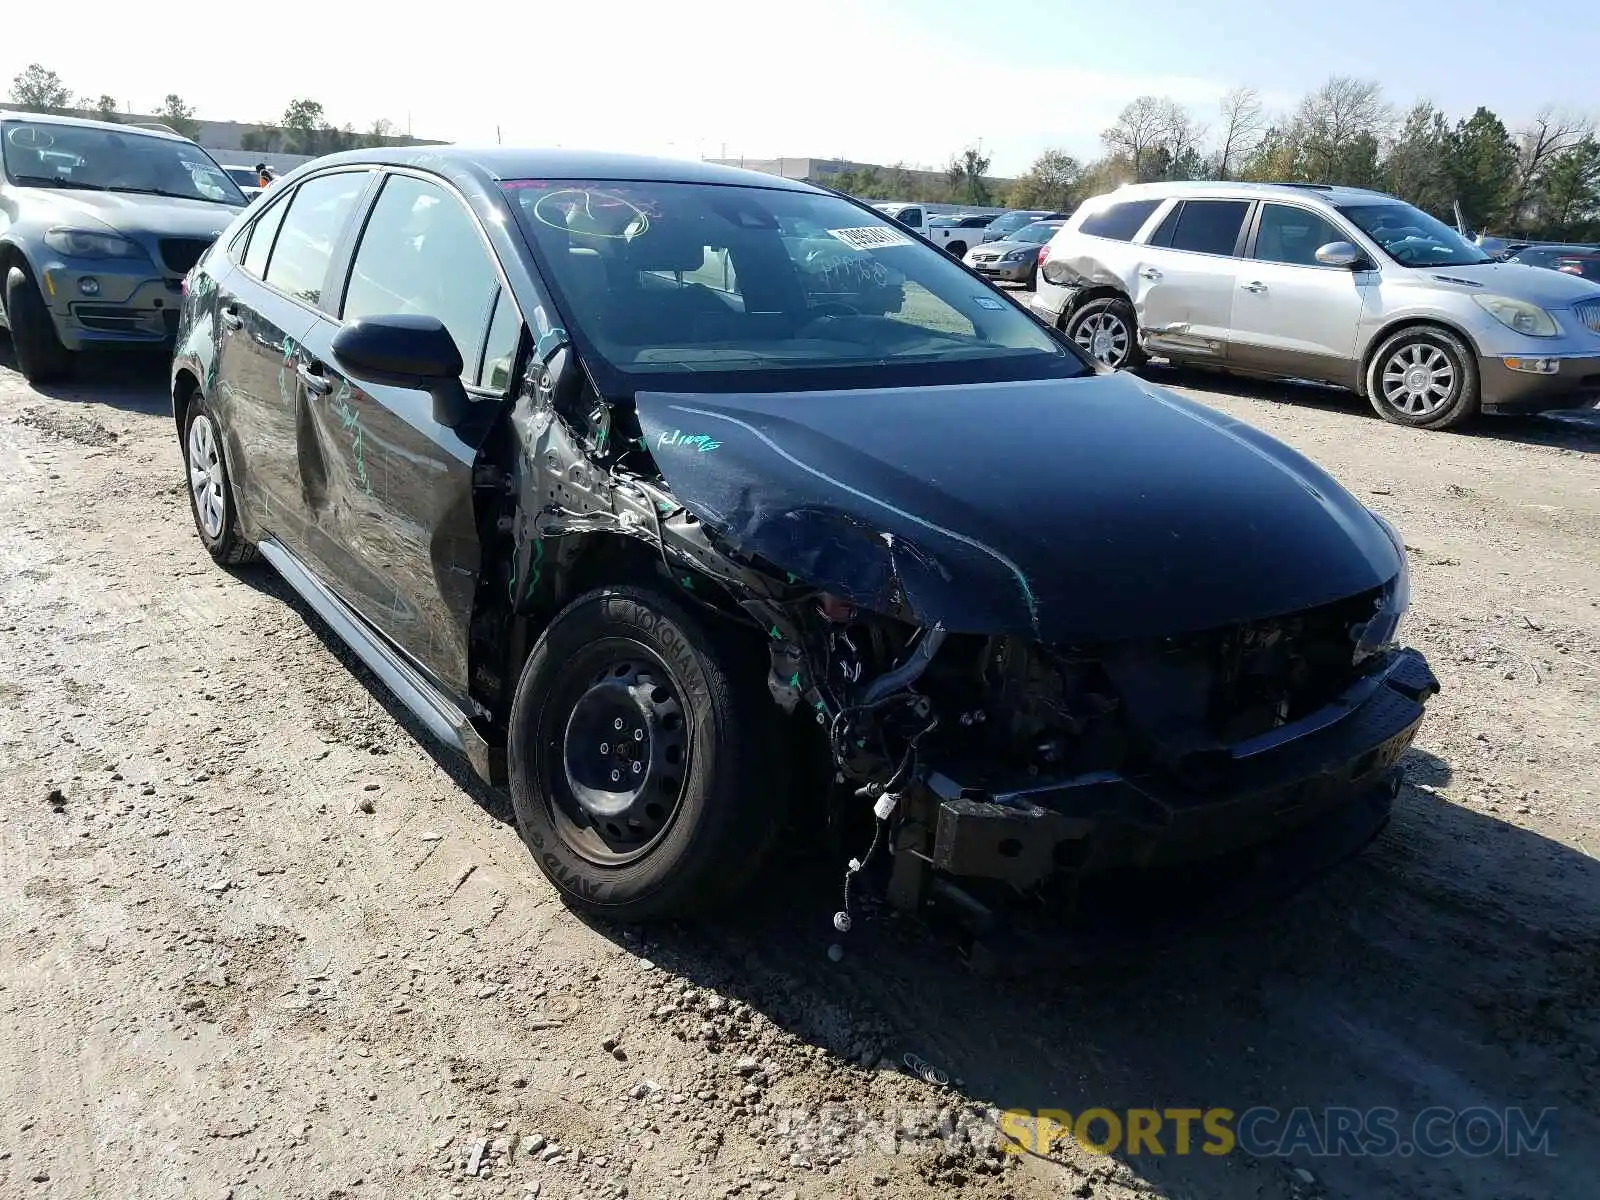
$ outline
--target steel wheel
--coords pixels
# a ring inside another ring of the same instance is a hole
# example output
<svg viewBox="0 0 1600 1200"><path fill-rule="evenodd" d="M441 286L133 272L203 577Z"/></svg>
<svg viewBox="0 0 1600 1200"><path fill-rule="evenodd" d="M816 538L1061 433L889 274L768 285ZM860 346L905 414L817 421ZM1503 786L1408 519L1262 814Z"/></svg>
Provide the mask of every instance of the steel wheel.
<svg viewBox="0 0 1600 1200"><path fill-rule="evenodd" d="M689 732L677 689L668 670L639 646L616 642L596 657L573 662L558 688L571 704L561 737L561 752L554 781L555 823L560 836L575 852L597 864L616 867L641 859L661 840L679 811L690 754Z"/></svg>
<svg viewBox="0 0 1600 1200"><path fill-rule="evenodd" d="M1385 362L1380 383L1385 400L1398 411L1412 417L1424 417L1436 413L1451 401L1459 379L1455 365L1441 347L1417 340L1401 347Z"/></svg>
<svg viewBox="0 0 1600 1200"><path fill-rule="evenodd" d="M1115 313L1106 308L1086 316L1076 327L1073 334L1074 342L1092 357L1112 368L1120 368L1127 361L1132 338L1131 332L1125 322Z"/></svg>
<svg viewBox="0 0 1600 1200"><path fill-rule="evenodd" d="M205 413L194 415L189 427L187 450L190 485L197 518L206 537L213 540L221 536L226 516L223 467L213 424Z"/></svg>

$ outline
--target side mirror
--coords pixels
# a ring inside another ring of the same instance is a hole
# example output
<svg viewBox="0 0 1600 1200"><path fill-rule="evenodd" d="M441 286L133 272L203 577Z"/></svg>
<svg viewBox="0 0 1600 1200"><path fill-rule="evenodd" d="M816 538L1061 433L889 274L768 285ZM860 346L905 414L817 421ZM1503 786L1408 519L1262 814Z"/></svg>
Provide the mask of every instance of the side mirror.
<svg viewBox="0 0 1600 1200"><path fill-rule="evenodd" d="M1360 269L1368 263L1365 256L1354 244L1344 241L1336 241L1321 246L1315 252L1315 259L1323 265L1349 269Z"/></svg>
<svg viewBox="0 0 1600 1200"><path fill-rule="evenodd" d="M428 391L433 399L433 420L453 428L465 414L470 403L460 378L464 365L459 351L446 327L434 317L422 315L389 315L358 319L345 325L332 339L333 357L341 370L358 381Z"/></svg>

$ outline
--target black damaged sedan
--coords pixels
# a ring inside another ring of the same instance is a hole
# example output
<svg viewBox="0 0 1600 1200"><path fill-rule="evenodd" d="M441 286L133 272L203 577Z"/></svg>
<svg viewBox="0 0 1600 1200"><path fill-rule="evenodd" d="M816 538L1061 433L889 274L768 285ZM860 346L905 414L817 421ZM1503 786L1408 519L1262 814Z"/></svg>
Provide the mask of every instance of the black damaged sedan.
<svg viewBox="0 0 1600 1200"><path fill-rule="evenodd" d="M336 154L305 164L236 221L188 277L171 392L197 532L219 563L264 557L434 735L511 793L521 836L568 900L625 921L681 915L734 896L796 820L859 828L866 868L897 905L918 906L934 892L978 909L1120 867L1192 861L1264 844L1342 810L1386 816L1404 754L1438 685L1421 657L1395 641L1409 598L1401 538L1314 464L1251 427L1123 373L1106 373L984 281L871 209L813 186L709 165L566 153L425 148Z"/></svg>

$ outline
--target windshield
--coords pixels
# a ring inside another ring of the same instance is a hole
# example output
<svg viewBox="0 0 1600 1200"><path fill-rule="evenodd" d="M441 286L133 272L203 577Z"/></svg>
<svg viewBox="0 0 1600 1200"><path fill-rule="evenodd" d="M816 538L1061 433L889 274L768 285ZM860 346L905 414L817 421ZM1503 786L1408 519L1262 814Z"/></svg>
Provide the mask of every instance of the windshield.
<svg viewBox="0 0 1600 1200"><path fill-rule="evenodd" d="M920 242L879 214L832 195L791 190L679 183L586 181L520 181L503 184L579 348L619 393L652 386L679 390L690 373L696 390L880 387L1085 374L1087 365L1010 301L974 279L949 257Z"/></svg>
<svg viewBox="0 0 1600 1200"><path fill-rule="evenodd" d="M1435 267L1487 263L1495 260L1464 238L1454 229L1411 205L1395 201L1367 204L1339 205L1338 210L1381 247L1383 251L1400 264L1411 267Z"/></svg>
<svg viewBox="0 0 1600 1200"><path fill-rule="evenodd" d="M1017 242L1036 244L1043 244L1049 241L1059 228L1059 224L1039 222L1026 226L1010 236L1007 240Z"/></svg>
<svg viewBox="0 0 1600 1200"><path fill-rule="evenodd" d="M191 143L134 132L52 123L6 122L0 144L6 176L16 185L146 193L243 206L246 199L226 173L199 147Z"/></svg>
<svg viewBox="0 0 1600 1200"><path fill-rule="evenodd" d="M994 220L987 228L992 232L998 232L1002 234L1007 234L1021 229L1036 221L1041 214L1036 213L1016 212L1002 215Z"/></svg>

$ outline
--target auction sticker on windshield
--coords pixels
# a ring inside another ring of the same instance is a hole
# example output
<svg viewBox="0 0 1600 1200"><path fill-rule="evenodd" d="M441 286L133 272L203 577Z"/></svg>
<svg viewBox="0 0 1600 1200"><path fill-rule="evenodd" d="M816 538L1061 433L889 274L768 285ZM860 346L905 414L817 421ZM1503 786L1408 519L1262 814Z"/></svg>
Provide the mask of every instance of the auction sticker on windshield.
<svg viewBox="0 0 1600 1200"><path fill-rule="evenodd" d="M912 244L912 239L900 231L884 227L860 227L854 228L831 229L827 231L832 237L857 250L866 250Z"/></svg>

